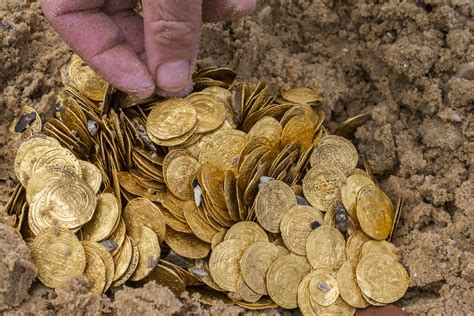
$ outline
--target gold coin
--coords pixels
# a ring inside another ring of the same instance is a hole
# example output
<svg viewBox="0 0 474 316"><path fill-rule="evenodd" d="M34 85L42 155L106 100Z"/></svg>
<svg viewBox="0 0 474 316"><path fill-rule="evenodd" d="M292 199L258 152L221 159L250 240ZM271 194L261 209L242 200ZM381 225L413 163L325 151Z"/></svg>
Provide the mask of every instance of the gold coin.
<svg viewBox="0 0 474 316"><path fill-rule="evenodd" d="M128 202L128 203L124 209L122 216L125 222L126 226L128 230L132 230L141 226L146 226L153 230L158 237L160 242L165 241L166 231L166 224L165 219L160 209L157 205L153 203L149 200L144 198L136 198Z"/></svg>
<svg viewBox="0 0 474 316"><path fill-rule="evenodd" d="M16 136L27 137L41 132L42 126L42 122L40 117L36 110L29 106L25 105L21 107L21 111L17 117L13 121L10 127L9 132Z"/></svg>
<svg viewBox="0 0 474 316"><path fill-rule="evenodd" d="M242 221L235 224L229 229L225 235L224 240L239 239L245 241L250 244L259 241L268 241L268 237L266 232L262 228L259 224L249 221Z"/></svg>
<svg viewBox="0 0 474 316"><path fill-rule="evenodd" d="M361 258L367 256L381 254L390 255L394 260L399 261L401 260L400 250L393 244L385 240L369 240L363 244L360 254Z"/></svg>
<svg viewBox="0 0 474 316"><path fill-rule="evenodd" d="M247 140L247 134L238 130L222 130L211 135L211 137L201 148L199 159L200 163L213 165L219 168L223 171L228 170L236 171L236 165L240 152L244 147Z"/></svg>
<svg viewBox="0 0 474 316"><path fill-rule="evenodd" d="M200 177L198 177L199 183L206 193L207 197L211 200L211 202L217 206L222 209L226 209L226 203L223 190L224 186L224 179L225 175L222 169L216 166L208 164L202 164L198 172Z"/></svg>
<svg viewBox="0 0 474 316"><path fill-rule="evenodd" d="M356 276L356 268L358 261L354 260L347 260L339 269L337 273L337 282L339 289L340 295L343 300L350 305L357 308L365 308L369 306L367 302L363 297L360 289L357 283Z"/></svg>
<svg viewBox="0 0 474 316"><path fill-rule="evenodd" d="M37 154L29 163L25 160L25 165L23 162L20 167L20 170L25 170L25 173L31 178L37 170L38 171L42 167L50 165L61 166L66 169L78 175L78 177L82 178L82 170L78 160L73 153L68 150L63 148L54 147L42 152ZM25 168L21 167L25 166Z"/></svg>
<svg viewBox="0 0 474 316"><path fill-rule="evenodd" d="M154 281L158 284L165 287L169 288L175 295L180 295L186 290L184 280L175 272L169 268L163 265L159 264L152 271L144 280L144 282Z"/></svg>
<svg viewBox="0 0 474 316"><path fill-rule="evenodd" d="M118 252L119 250L122 246L126 237L126 227L123 218L120 218L117 224L112 233L104 242L111 242L113 246L116 246L110 250L112 256L115 256Z"/></svg>
<svg viewBox="0 0 474 316"><path fill-rule="evenodd" d="M26 189L26 198L30 205L35 195L44 189L50 184L57 181L66 180L74 180L79 177L73 172L61 166L53 166L49 165L41 168L37 171L35 173L28 182Z"/></svg>
<svg viewBox="0 0 474 316"><path fill-rule="evenodd" d="M84 275L89 282L89 291L96 293L103 293L106 285L106 268L105 264L100 255L96 252L94 248L90 247L84 247L85 254L86 258L86 266L84 271Z"/></svg>
<svg viewBox="0 0 474 316"><path fill-rule="evenodd" d="M168 227L165 241L170 248L179 255L187 258L196 259L204 258L208 255L210 248L210 244L203 241L191 234L182 233L176 231L170 227Z"/></svg>
<svg viewBox="0 0 474 316"><path fill-rule="evenodd" d="M167 188L177 197L183 200L189 200L193 198L193 189L191 183L191 179L195 176L198 169L200 165L198 161L194 158L186 155L182 155L175 158L170 161L165 170L165 178L167 181Z"/></svg>
<svg viewBox="0 0 474 316"><path fill-rule="evenodd" d="M240 261L241 273L247 285L254 291L262 295L267 295L268 293L266 285L266 278L269 267L276 259L289 253L287 249L281 246L277 246L267 241L256 241L244 252Z"/></svg>
<svg viewBox="0 0 474 316"><path fill-rule="evenodd" d="M315 208L307 205L295 205L284 214L281 220L280 225L281 235L286 246L290 251L296 254L306 256L306 242L308 237L313 230L312 226L317 222L319 225L323 224L323 214Z"/></svg>
<svg viewBox="0 0 474 316"><path fill-rule="evenodd" d="M129 279L129 280L133 281L137 281L141 280L147 276L155 267L158 263L161 252L159 241L157 235L151 229L146 226L141 226L139 234L137 236L133 236L140 254L138 264L136 269Z"/></svg>
<svg viewBox="0 0 474 316"><path fill-rule="evenodd" d="M346 259L345 248L345 241L343 236L336 228L324 225L317 228L311 233L307 239L306 247L306 251L308 258L308 260L314 269L320 269L337 270Z"/></svg>
<svg viewBox="0 0 474 316"><path fill-rule="evenodd" d="M38 234L31 244L30 248L32 253L33 260L38 270L38 279L45 285L52 288L56 288L73 276L80 275L83 273L86 265L86 257L85 252L81 244L75 235L66 231L61 230L47 229Z"/></svg>
<svg viewBox="0 0 474 316"><path fill-rule="evenodd" d="M211 240L211 250L212 250L219 244L223 241L226 234L226 230L222 228L223 229L219 230L216 234L215 233Z"/></svg>
<svg viewBox="0 0 474 316"><path fill-rule="evenodd" d="M73 55L67 67L67 76L62 78L65 84L70 84L87 97L95 101L102 101L107 88L107 82L101 78L87 65L76 55Z"/></svg>
<svg viewBox="0 0 474 316"><path fill-rule="evenodd" d="M249 143L252 139L256 139L262 137L266 138L273 144L279 144L280 138L283 128L280 122L274 118L269 116L265 116L252 126L248 133L248 139Z"/></svg>
<svg viewBox="0 0 474 316"><path fill-rule="evenodd" d="M223 102L219 99L212 95L205 93L198 93L193 93L186 98L189 102L193 105L196 112L197 122L197 126L196 133L203 133L215 130L224 122L226 115L226 109Z"/></svg>
<svg viewBox="0 0 474 316"><path fill-rule="evenodd" d="M305 316L316 316L316 314L313 309L310 299L309 284L312 278L315 274L319 273L319 270L315 270L306 275L299 284L297 294L297 302L301 313Z"/></svg>
<svg viewBox="0 0 474 316"><path fill-rule="evenodd" d="M86 241L82 241L82 244L85 250L88 248L90 248L96 253L100 256L105 265L105 277L106 281L105 286L103 292L107 291L111 285L113 281L115 269L115 266L113 258L109 251L105 247L98 243Z"/></svg>
<svg viewBox="0 0 474 316"><path fill-rule="evenodd" d="M307 117L303 115L299 115L292 118L290 120L284 127L282 131L281 137L281 141L282 145L288 145L286 144L296 143L300 145L303 150L304 150L310 147L312 143L314 132L314 125L312 121Z"/></svg>
<svg viewBox="0 0 474 316"><path fill-rule="evenodd" d="M344 174L336 167L328 165L318 165L310 169L303 179L303 188L304 196L312 206L322 211L327 211L335 208L335 204L337 200L340 200L340 189L345 180Z"/></svg>
<svg viewBox="0 0 474 316"><path fill-rule="evenodd" d="M113 257L114 261L115 268L113 280L115 282L121 278L125 273L130 265L132 259L133 253L132 246L132 242L129 236L125 236L123 243L116 255Z"/></svg>
<svg viewBox="0 0 474 316"><path fill-rule="evenodd" d="M254 303L258 301L262 296L262 295L257 293L250 288L246 283L242 277L241 275L240 277L237 284L238 294L239 294L241 299L247 302Z"/></svg>
<svg viewBox="0 0 474 316"><path fill-rule="evenodd" d="M356 209L357 203L357 199L359 191L366 186L374 184L372 180L368 177L366 173L362 174L358 174L352 175L348 177L345 183L341 188L341 199L344 206L349 214L353 219L357 219Z"/></svg>
<svg viewBox="0 0 474 316"><path fill-rule="evenodd" d="M305 87L296 87L298 88L293 88L281 91L282 96L284 100L295 103L300 104L312 103L321 101L322 100L322 96L320 94L313 90L309 88Z"/></svg>
<svg viewBox="0 0 474 316"><path fill-rule="evenodd" d="M102 183L102 175L99 169L93 164L86 161L80 160L79 159L79 163L81 167L82 173L82 177L83 179L94 191L96 193L98 192Z"/></svg>
<svg viewBox="0 0 474 316"><path fill-rule="evenodd" d="M316 304L323 306L329 306L335 302L339 295L339 290L337 282L335 278L331 274L328 270L315 270L318 272L313 275L308 287L310 295L310 300L312 307Z"/></svg>
<svg viewBox="0 0 474 316"><path fill-rule="evenodd" d="M357 202L357 217L361 227L367 235L377 240L381 240L385 239L389 236L394 218L394 211L392 203L390 199L381 189L374 185L369 185L360 190Z"/></svg>
<svg viewBox="0 0 474 316"><path fill-rule="evenodd" d="M230 240L226 240L219 244L212 252L209 261L209 270L213 279L217 284L220 287L227 291L238 292L237 283L241 275L239 262L249 243L239 239L232 239Z"/></svg>
<svg viewBox="0 0 474 316"><path fill-rule="evenodd" d="M274 261L270 266L267 273L266 283L269 296L276 303L280 306L287 309L292 309L297 307L297 294L299 285L306 274L310 272L311 267L308 263L305 257L292 254L283 256Z"/></svg>
<svg viewBox="0 0 474 316"><path fill-rule="evenodd" d="M328 306L323 306L316 304L312 305L314 313L317 315L344 315L351 316L355 314L356 308L353 307L348 304L342 299L339 296L334 303Z"/></svg>
<svg viewBox="0 0 474 316"><path fill-rule="evenodd" d="M281 181L274 180L265 184L259 191L255 200L255 210L256 216L259 222L265 230L276 233L280 232L280 222L284 214L292 207L296 205L296 196L288 185Z"/></svg>
<svg viewBox="0 0 474 316"><path fill-rule="evenodd" d="M131 276L133 275L137 268L140 260L140 254L137 246L133 244L133 240L132 243L132 255L130 263L127 269L123 275L117 280L112 283L112 287L117 287L123 284L130 279Z"/></svg>
<svg viewBox="0 0 474 316"><path fill-rule="evenodd" d="M342 137L334 135L329 135L321 138L317 147L313 152L310 158L310 163L312 167L322 164L332 165L336 167L345 174L347 174L357 166L358 158L358 154L354 145L348 140Z"/></svg>
<svg viewBox="0 0 474 316"><path fill-rule="evenodd" d="M188 132L195 128L197 121L197 117L196 112L193 106L190 102L183 99L169 99L155 104L148 116L146 124L148 134L156 138L163 140L167 140L185 135Z"/></svg>
<svg viewBox="0 0 474 316"><path fill-rule="evenodd" d="M346 245L346 255L348 260L354 259L355 260L359 260L360 254L362 247L366 241L370 240L371 238L364 233L364 232L360 230L358 231L348 237Z"/></svg>
<svg viewBox="0 0 474 316"><path fill-rule="evenodd" d="M400 299L404 295L408 288L409 282L409 275L404 267L390 256L381 254L374 254L363 258L362 258L357 265L356 272L357 282L362 292L372 299L380 303L386 304L394 302Z"/></svg>
<svg viewBox="0 0 474 316"><path fill-rule="evenodd" d="M102 241L108 238L113 232L116 225L119 220L120 215L121 211L119 206L118 201L114 194L110 193L104 193L99 195L95 212L92 218L89 222L84 225L83 229L84 239L92 241Z"/></svg>
<svg viewBox="0 0 474 316"><path fill-rule="evenodd" d="M213 237L218 231L207 222L203 213L201 216L201 210L197 208L196 203L192 200L191 200L184 203L183 208L185 219L195 236L207 243L211 243Z"/></svg>

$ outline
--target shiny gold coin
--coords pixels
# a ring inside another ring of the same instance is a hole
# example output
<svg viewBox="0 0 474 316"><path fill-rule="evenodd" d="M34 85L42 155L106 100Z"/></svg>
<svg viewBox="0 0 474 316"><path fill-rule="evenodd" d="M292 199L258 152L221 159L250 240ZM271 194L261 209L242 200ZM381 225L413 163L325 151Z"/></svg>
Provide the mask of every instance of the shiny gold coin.
<svg viewBox="0 0 474 316"><path fill-rule="evenodd" d="M316 315L344 315L351 316L355 314L356 308L353 307L346 303L342 298L338 297L334 303L328 306L323 306L315 304L312 305L314 311Z"/></svg>
<svg viewBox="0 0 474 316"><path fill-rule="evenodd" d="M94 251L94 248L90 247L84 247L85 254L86 258L86 266L84 272L84 276L87 278L90 291L96 293L103 293L106 285L106 267L104 262L101 257L98 253Z"/></svg>
<svg viewBox="0 0 474 316"><path fill-rule="evenodd" d="M360 190L359 193L357 203L357 217L361 227L366 234L377 240L381 240L385 239L389 236L394 218L394 210L393 205L390 199L381 189L374 185L369 185Z"/></svg>
<svg viewBox="0 0 474 316"><path fill-rule="evenodd" d="M315 316L317 315L313 309L311 304L310 297L309 285L311 280L312 280L313 276L320 272L318 270L314 270L305 276L300 283L298 287L297 296L297 300L298 306L301 312L305 316Z"/></svg>
<svg viewBox="0 0 474 316"><path fill-rule="evenodd" d="M365 308L369 305L363 297L360 289L357 283L356 276L356 268L358 261L354 260L347 260L339 269L337 273L337 282L339 289L340 295L345 302L354 307L359 308Z"/></svg>
<svg viewBox="0 0 474 316"><path fill-rule="evenodd" d="M344 174L336 167L328 165L318 165L310 169L303 179L303 189L304 195L310 204L319 210L323 211L327 211L335 208L335 204L337 200L340 200L340 189L345 180Z"/></svg>
<svg viewBox="0 0 474 316"><path fill-rule="evenodd" d="M171 160L167 166L165 170L165 178L167 181L167 188L177 197L183 200L188 200L193 199L193 189L191 185L191 179L195 176L198 169L200 165L198 161L194 158L192 156L182 155Z"/></svg>
<svg viewBox="0 0 474 316"><path fill-rule="evenodd" d="M224 171L227 170L236 170L236 165L240 152L244 147L247 141L247 136L244 132L237 130L223 130L211 135L211 138L202 146L199 157L200 164L209 164L214 165Z"/></svg>
<svg viewBox="0 0 474 316"><path fill-rule="evenodd" d="M76 174L82 179L82 170L78 160L71 151L63 148L54 147L36 155L28 165L27 161L21 164L20 169L25 171L29 177L33 176L36 171L45 166L51 165L56 166L60 166ZM25 168L21 167L25 166Z"/></svg>
<svg viewBox="0 0 474 316"><path fill-rule="evenodd" d="M79 159L79 163L81 167L82 173L82 177L83 179L94 191L96 193L98 192L102 183L102 175L99 169L93 164L86 161L80 160Z"/></svg>
<svg viewBox="0 0 474 316"><path fill-rule="evenodd" d="M209 261L209 270L214 281L222 288L227 291L236 292L238 291L237 284L241 275L239 262L244 252L248 246L248 243L239 239L233 239L224 241L218 245L216 247L212 252Z"/></svg>
<svg viewBox="0 0 474 316"><path fill-rule="evenodd" d="M258 301L262 296L262 295L257 293L254 291L249 287L241 276L238 281L237 283L238 295L239 293L241 299L247 302L254 303Z"/></svg>
<svg viewBox="0 0 474 316"><path fill-rule="evenodd" d="M186 285L182 277L170 268L163 265L159 264L152 271L144 280L144 282L154 281L158 284L165 287L169 288L175 295L181 295L186 289Z"/></svg>
<svg viewBox="0 0 474 316"><path fill-rule="evenodd" d="M33 260L38 270L38 279L45 285L52 288L56 288L73 276L79 275L83 273L86 265L86 257L85 252L80 242L74 234L62 230L48 229L38 234L31 244L30 247L32 254Z"/></svg>
<svg viewBox="0 0 474 316"><path fill-rule="evenodd" d="M256 124L252 126L248 133L248 139L249 143L252 139L256 139L262 137L266 138L272 143L276 145L279 143L281 134L283 129L281 123L274 118L269 116L266 116L259 120Z"/></svg>
<svg viewBox="0 0 474 316"><path fill-rule="evenodd" d="M196 133L203 133L215 130L224 122L226 115L226 109L223 102L215 96L205 93L193 93L186 98L189 102L193 105L196 112L197 122L197 126Z"/></svg>
<svg viewBox="0 0 474 316"><path fill-rule="evenodd" d="M117 224L112 233L107 239L102 242L105 244L110 243L113 247L109 247L111 255L114 256L116 255L122 246L126 237L126 227L123 218L120 218Z"/></svg>
<svg viewBox="0 0 474 316"><path fill-rule="evenodd" d="M354 145L348 140L342 137L334 135L329 135L321 138L317 147L313 152L310 158L310 163L312 167L316 166L320 164L325 164L335 166L345 174L347 174L357 166L358 158L358 154Z"/></svg>
<svg viewBox="0 0 474 316"><path fill-rule="evenodd" d="M164 217L160 209L157 205L153 203L149 200L144 198L136 198L128 202L128 203L124 209L122 215L128 230L132 230L141 226L146 226L153 230L158 237L161 242L165 240L166 232L166 222Z"/></svg>
<svg viewBox="0 0 474 316"><path fill-rule="evenodd" d="M365 300L371 305L376 306L383 306L388 304L381 303L374 300L369 297L362 292L362 295Z"/></svg>
<svg viewBox="0 0 474 316"><path fill-rule="evenodd" d="M167 140L185 135L188 132L195 128L197 121L197 117L196 112L193 106L190 102L183 99L169 99L169 100L158 102L153 108L148 116L146 126L149 135L162 140Z"/></svg>
<svg viewBox="0 0 474 316"><path fill-rule="evenodd" d="M383 240L369 240L363 244L360 254L361 258L372 255L383 254L391 256L395 261L401 261L401 257L399 249L393 244L387 241Z"/></svg>
<svg viewBox="0 0 474 316"><path fill-rule="evenodd" d="M362 230L357 231L348 237L346 244L346 255L348 260L359 260L362 247L364 243L371 239L370 237L365 234Z"/></svg>
<svg viewBox="0 0 474 316"><path fill-rule="evenodd" d="M310 294L310 300L312 307L316 304L323 306L329 306L335 302L339 295L339 290L337 282L335 278L331 274L328 270L315 270L318 272L313 275L308 287Z"/></svg>
<svg viewBox="0 0 474 316"><path fill-rule="evenodd" d="M364 171L364 174L357 174L349 176L344 184L341 188L341 200L344 206L351 217L352 218L357 220L356 208L357 204L357 199L359 191L366 186L375 184L368 176Z"/></svg>
<svg viewBox="0 0 474 316"><path fill-rule="evenodd" d="M195 236L207 243L211 243L213 237L218 231L207 222L204 214L200 214L201 210L197 208L196 203L192 200L191 200L184 203L183 207L184 215L185 219Z"/></svg>
<svg viewBox="0 0 474 316"><path fill-rule="evenodd" d="M124 275L131 263L132 258L133 254L132 246L132 242L129 236L125 236L123 243L116 255L113 257L115 265L115 268L113 280L115 282L117 281Z"/></svg>
<svg viewBox="0 0 474 316"><path fill-rule="evenodd" d="M65 84L70 84L87 97L95 101L102 101L105 93L107 89L107 82L101 78L87 65L76 55L73 55L67 67L67 76L62 79Z"/></svg>
<svg viewBox="0 0 474 316"><path fill-rule="evenodd" d="M308 205L295 205L286 212L281 219L280 226L281 235L286 246L290 251L296 254L306 256L306 242L308 237L313 230L312 226L318 223L319 225L323 224L323 214L315 208Z"/></svg>
<svg viewBox="0 0 474 316"><path fill-rule="evenodd" d="M194 259L198 259L203 258L207 256L210 250L210 244L203 241L199 239L192 234L189 234L178 232L173 229L168 227L165 241L170 248L179 255L188 258Z"/></svg>
<svg viewBox="0 0 474 316"><path fill-rule="evenodd" d="M298 87L296 88L291 88L286 90L282 90L281 93L284 100L291 102L300 104L304 104L318 102L322 100L322 95L313 90L309 88L305 87Z"/></svg>
<svg viewBox="0 0 474 316"><path fill-rule="evenodd" d="M82 241L82 244L85 250L88 248L94 252L98 254L104 263L105 267L105 278L106 280L103 292L107 291L111 285L113 281L115 269L115 266L113 258L109 251L105 247L98 243L86 241Z"/></svg>
<svg viewBox="0 0 474 316"><path fill-rule="evenodd" d="M30 205L36 194L37 194L44 189L53 182L65 180L69 180L71 181L77 179L78 177L75 173L61 166L53 166L49 165L51 166L46 166L39 169L35 173L28 182L28 184L26 187L26 198Z"/></svg>
<svg viewBox="0 0 474 316"><path fill-rule="evenodd" d="M140 260L140 254L137 246L133 244L133 240L132 243L132 257L129 265L127 269L123 275L117 280L112 283L112 287L117 287L123 284L130 279L131 276L133 275L137 268Z"/></svg>
<svg viewBox="0 0 474 316"><path fill-rule="evenodd" d="M268 237L266 232L262 228L259 224L249 221L242 221L235 224L229 229L225 235L224 240L239 239L245 241L250 244L259 241L268 241Z"/></svg>
<svg viewBox="0 0 474 316"><path fill-rule="evenodd" d="M98 196L96 209L92 218L89 222L84 225L83 230L84 239L92 241L102 241L108 238L113 232L116 225L119 220L121 211L117 199L113 193L104 193Z"/></svg>
<svg viewBox="0 0 474 316"><path fill-rule="evenodd" d="M255 211L257 219L265 230L276 233L280 232L280 221L284 214L292 207L296 205L296 196L288 185L281 181L274 180L265 184L259 191L255 200Z"/></svg>
<svg viewBox="0 0 474 316"><path fill-rule="evenodd" d="M227 231L226 230L222 228L223 229L219 230L216 234L215 233L211 240L211 250L212 250L219 244L223 241Z"/></svg>
<svg viewBox="0 0 474 316"><path fill-rule="evenodd" d="M343 236L336 228L324 225L317 228L311 233L307 239L306 247L306 251L308 258L308 260L314 269L320 269L337 270L346 259L345 248L345 241Z"/></svg>
<svg viewBox="0 0 474 316"><path fill-rule="evenodd" d="M138 281L144 279L155 267L158 263L161 252L159 241L157 235L151 229L146 226L141 226L140 229L139 234L133 236L140 254L138 264L136 269L129 279L129 280L134 281Z"/></svg>
<svg viewBox="0 0 474 316"><path fill-rule="evenodd" d="M282 256L289 254L288 250L284 247L275 245L267 241L257 241L245 250L240 261L240 265L242 276L249 287L254 291L262 295L267 295L268 293L266 283L266 278L269 267L275 260Z"/></svg>
<svg viewBox="0 0 474 316"><path fill-rule="evenodd" d="M310 272L311 267L305 257L292 254L283 256L274 261L270 266L267 273L266 283L269 296L275 303L284 308L291 309L297 307L297 294L299 285L306 274Z"/></svg>
<svg viewBox="0 0 474 316"><path fill-rule="evenodd" d="M408 288L409 282L409 275L404 267L390 256L381 254L374 254L374 255L363 257L358 264L356 270L357 283L363 293L372 299L380 303L386 304L394 302L403 297Z"/></svg>
<svg viewBox="0 0 474 316"><path fill-rule="evenodd" d="M243 301L237 301L233 300L233 304L234 303L239 306L249 310L264 310L275 309L279 306L269 298L267 297L262 297L261 299L254 303L247 302Z"/></svg>

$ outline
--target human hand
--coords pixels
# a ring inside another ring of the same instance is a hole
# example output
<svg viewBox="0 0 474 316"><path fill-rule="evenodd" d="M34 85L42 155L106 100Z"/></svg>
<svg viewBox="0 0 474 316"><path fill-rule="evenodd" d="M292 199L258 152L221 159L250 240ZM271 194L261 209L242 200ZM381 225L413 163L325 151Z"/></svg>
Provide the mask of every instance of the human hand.
<svg viewBox="0 0 474 316"><path fill-rule="evenodd" d="M202 23L237 19L252 11L255 5L255 0L142 0L143 18L134 10L137 5L137 0L43 0L42 5L43 11L48 21L72 49L106 80L119 89L140 98L147 98L156 93L167 96L184 96L192 90L191 71L197 57Z"/></svg>

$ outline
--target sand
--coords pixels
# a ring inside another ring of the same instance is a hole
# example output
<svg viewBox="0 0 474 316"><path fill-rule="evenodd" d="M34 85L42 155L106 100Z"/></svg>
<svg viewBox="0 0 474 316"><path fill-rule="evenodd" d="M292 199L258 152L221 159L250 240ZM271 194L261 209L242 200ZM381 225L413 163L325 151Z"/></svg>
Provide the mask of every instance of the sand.
<svg viewBox="0 0 474 316"><path fill-rule="evenodd" d="M406 204L394 242L403 252L403 263L411 274L409 291L398 305L412 314L467 315L474 310L473 222L474 200L473 188L474 126L474 81L471 76L456 77L456 72L465 64L474 61L474 3L470 0L381 1L354 0L348 1L318 0L310 1L260 0L254 14L238 22L205 25L199 62L199 66L226 66L235 69L242 79L268 81L276 93L280 87L307 86L321 92L325 98L321 109L328 115L326 124L332 131L340 121L364 111L372 111L372 119L356 131L355 142L362 156L369 161L380 184L394 200L399 196L405 198ZM60 87L59 68L71 56L68 48L48 26L36 2L22 1L23 5L11 6L7 11L0 11L0 190L0 212L16 184L12 166L16 143L6 131L22 105L31 105L45 118L53 111L55 93ZM36 271L25 244L7 225L0 225L0 310L9 314L28 313L49 313L68 314L72 312L109 313L125 313L130 311L193 314L240 313L242 309L224 307L202 308L195 298L185 297L177 298L168 290L151 283L140 289L122 288L107 297L88 293L83 280L74 280L64 288L53 291L33 282Z"/></svg>

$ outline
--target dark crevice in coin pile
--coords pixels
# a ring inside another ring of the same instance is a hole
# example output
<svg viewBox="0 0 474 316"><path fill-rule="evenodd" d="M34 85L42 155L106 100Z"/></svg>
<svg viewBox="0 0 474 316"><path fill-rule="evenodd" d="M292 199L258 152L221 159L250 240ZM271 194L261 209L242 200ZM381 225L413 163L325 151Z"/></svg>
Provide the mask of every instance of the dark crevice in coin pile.
<svg viewBox="0 0 474 316"><path fill-rule="evenodd" d="M179 294L186 290L192 293L199 292L202 303L232 302L249 309L262 309L280 306L289 309L299 307L304 315L332 313L352 315L357 308L391 303L400 299L408 288L409 275L400 263L401 255L391 242L402 204L394 208L390 199L376 184L371 175L370 166L360 169L357 150L350 141L340 135L349 137L370 115L362 114L345 122L336 130L338 135L329 135L323 126L324 113L317 109L322 97L306 87L283 90L280 97L269 95L266 84L235 81L235 72L224 68L205 68L193 74L194 92L187 98L138 100L113 89L75 55L62 71L64 89L58 96L57 115L42 125L37 113L26 105L12 133L23 140L16 157L14 168L20 182L7 205L7 212L16 219L15 225L30 246L41 283L55 289L71 276L83 274L87 277L91 291L101 293L130 281L146 282L152 279Z"/></svg>

